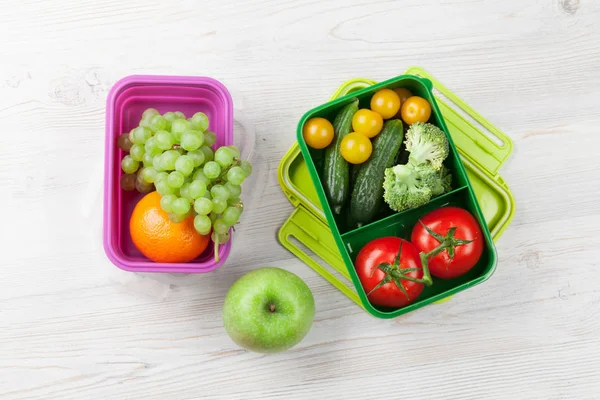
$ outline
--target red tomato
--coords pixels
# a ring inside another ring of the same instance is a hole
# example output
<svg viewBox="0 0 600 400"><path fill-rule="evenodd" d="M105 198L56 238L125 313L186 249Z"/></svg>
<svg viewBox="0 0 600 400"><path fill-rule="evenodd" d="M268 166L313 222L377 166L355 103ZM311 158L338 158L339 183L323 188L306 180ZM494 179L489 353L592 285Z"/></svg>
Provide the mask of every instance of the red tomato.
<svg viewBox="0 0 600 400"><path fill-rule="evenodd" d="M403 239L396 237L382 237L371 241L362 248L356 258L355 267L362 285L371 303L379 306L399 308L409 304L416 300L423 290L424 284L420 282L415 282L400 278L404 277L419 280L423 277L419 253L413 244ZM396 259L400 252L399 266Z"/></svg>
<svg viewBox="0 0 600 400"><path fill-rule="evenodd" d="M435 210L423 216L413 229L411 236L411 241L420 252L430 253L444 242L445 246L438 254L432 253L428 258L428 264L431 275L443 279L455 278L468 272L477 264L483 252L484 240L479 224L472 214L462 208L447 206Z"/></svg>

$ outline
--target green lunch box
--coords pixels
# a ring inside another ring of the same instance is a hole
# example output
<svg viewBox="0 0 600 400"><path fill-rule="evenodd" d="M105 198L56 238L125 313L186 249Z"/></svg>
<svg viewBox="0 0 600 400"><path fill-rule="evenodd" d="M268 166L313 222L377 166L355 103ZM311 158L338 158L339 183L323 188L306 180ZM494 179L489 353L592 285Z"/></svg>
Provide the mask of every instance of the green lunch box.
<svg viewBox="0 0 600 400"><path fill-rule="evenodd" d="M314 150L297 142L280 161L278 173L280 187L296 209L279 230L278 237L281 244L368 312L377 318L393 318L432 303L445 301L458 292L485 281L494 271L497 257L493 241L497 240L513 219L515 208L514 199L507 185L497 172L513 151L511 140L421 68L412 67L404 75L379 83L366 79L352 79L343 84L327 103L306 113L298 126L298 137L301 142L301 127L308 118L322 116L332 121L336 112L355 97L360 99L361 108L365 106L373 93L382 88L406 87L430 102L433 111L430 121L449 134L451 151L445 163L453 175L453 190L433 199L424 206L394 214L359 228L345 232L342 224L338 226L328 203L311 155ZM486 240L485 250L479 262L469 273L451 280L434 279L434 284L426 288L416 301L400 309L388 309L373 305L369 302L354 269L354 257L366 243L376 238L389 235L399 236L408 239L413 225L425 213L445 205L456 205L467 209L478 219Z"/></svg>

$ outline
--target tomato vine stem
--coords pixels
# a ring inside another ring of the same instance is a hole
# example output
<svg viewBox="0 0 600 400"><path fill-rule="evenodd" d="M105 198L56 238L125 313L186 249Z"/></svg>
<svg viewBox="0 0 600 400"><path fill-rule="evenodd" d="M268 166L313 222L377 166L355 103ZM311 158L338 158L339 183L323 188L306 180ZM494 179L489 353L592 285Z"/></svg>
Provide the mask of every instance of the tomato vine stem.
<svg viewBox="0 0 600 400"><path fill-rule="evenodd" d="M371 278L377 269L378 269L385 273L385 277L366 295L368 296L376 290L387 283L392 282L403 292L409 301L411 300L406 290L400 280L405 280L423 284L428 286L432 284L432 279L427 267L422 269L424 274L422 278L414 278L407 275L408 273L418 271L420 268L400 268L401 261L401 256L403 243L401 241L399 250L392 264L388 263L381 263L371 271Z"/></svg>
<svg viewBox="0 0 600 400"><path fill-rule="evenodd" d="M440 244L429 252L420 252L420 257L424 275L426 270L430 280L431 278L428 265L429 260L446 250L451 260L454 258L456 247L467 244L472 242L474 240L469 240L457 239L454 237L457 227L451 227L445 236L443 236L435 232L421 221L419 221L426 231L437 240Z"/></svg>

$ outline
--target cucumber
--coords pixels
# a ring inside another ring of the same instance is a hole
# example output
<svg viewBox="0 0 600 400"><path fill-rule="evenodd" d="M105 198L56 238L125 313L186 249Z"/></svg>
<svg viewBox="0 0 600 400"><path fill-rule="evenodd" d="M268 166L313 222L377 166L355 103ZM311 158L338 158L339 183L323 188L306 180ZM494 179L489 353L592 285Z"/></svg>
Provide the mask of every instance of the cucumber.
<svg viewBox="0 0 600 400"><path fill-rule="evenodd" d="M323 173L323 183L324 189L334 213L340 214L344 205L347 201L350 193L349 180L349 164L342 156L340 148L340 144L342 140L352 129L352 119L354 115L358 110L358 100L356 99L344 107L337 115L333 123L334 129L334 139L330 145L326 148L325 155Z"/></svg>
<svg viewBox="0 0 600 400"><path fill-rule="evenodd" d="M352 193L354 184L358 175L359 167L360 169L360 164L349 164L349 193Z"/></svg>
<svg viewBox="0 0 600 400"><path fill-rule="evenodd" d="M353 219L360 226L371 222L377 214L382 209L383 197L383 185L385 169L393 166L395 160L403 141L404 136L402 120L397 119L386 121L382 130L373 141L373 149L371 157L364 163L360 167L352 193L350 204L350 211Z"/></svg>

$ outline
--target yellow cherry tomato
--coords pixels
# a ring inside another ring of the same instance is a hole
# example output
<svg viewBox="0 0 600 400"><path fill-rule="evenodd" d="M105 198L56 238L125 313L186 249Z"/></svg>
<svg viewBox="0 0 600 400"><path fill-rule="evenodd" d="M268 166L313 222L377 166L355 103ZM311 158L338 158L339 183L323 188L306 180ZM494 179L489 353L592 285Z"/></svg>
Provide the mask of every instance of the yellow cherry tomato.
<svg viewBox="0 0 600 400"><path fill-rule="evenodd" d="M408 98L414 95L408 89L404 88L397 88L393 90L399 96L401 105L399 110L395 116L397 118L401 118L401 109L402 105L406 100Z"/></svg>
<svg viewBox="0 0 600 400"><path fill-rule="evenodd" d="M431 115L431 107L427 100L417 96L413 96L406 99L401 108L401 116L404 121L405 122L410 125L417 122L427 122Z"/></svg>
<svg viewBox="0 0 600 400"><path fill-rule="evenodd" d="M355 132L362 133L369 138L375 137L382 130L383 124L383 120L380 114L371 110L367 109L359 109L354 115L352 121L352 126Z"/></svg>
<svg viewBox="0 0 600 400"><path fill-rule="evenodd" d="M316 117L308 120L303 127L303 137L308 146L315 149L322 149L328 146L332 141L334 137L334 129L331 123L326 119L320 117Z"/></svg>
<svg viewBox="0 0 600 400"><path fill-rule="evenodd" d="M372 152L372 145L370 140L363 133L353 132L346 135L342 140L340 146L341 154L346 161L352 164L360 164L368 160Z"/></svg>
<svg viewBox="0 0 600 400"><path fill-rule="evenodd" d="M371 99L370 105L372 110L380 114L383 119L388 119L394 117L400 108L400 97L393 90L389 89L381 89L375 93Z"/></svg>

